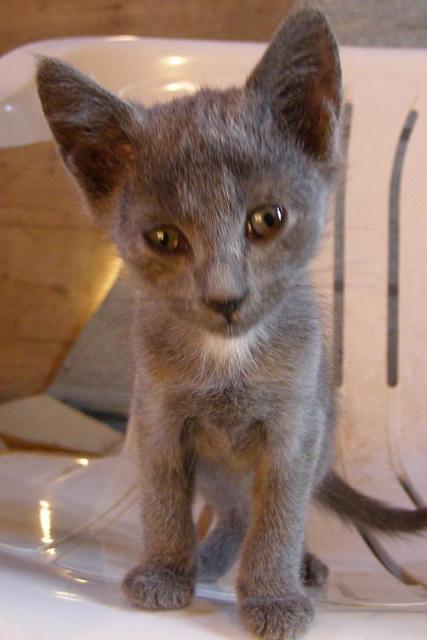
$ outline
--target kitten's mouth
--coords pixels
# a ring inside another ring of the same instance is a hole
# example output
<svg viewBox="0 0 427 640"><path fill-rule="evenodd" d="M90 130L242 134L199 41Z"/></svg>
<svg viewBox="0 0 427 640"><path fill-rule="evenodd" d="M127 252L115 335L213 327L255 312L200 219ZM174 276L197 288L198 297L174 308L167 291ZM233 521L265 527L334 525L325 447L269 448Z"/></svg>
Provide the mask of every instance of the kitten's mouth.
<svg viewBox="0 0 427 640"><path fill-rule="evenodd" d="M242 336L249 331L259 320L259 318L254 319L253 314L244 313L241 309L227 313L221 313L210 310L206 310L202 308L199 313L194 315L193 319L199 327L212 334L224 338L228 337L232 338Z"/></svg>
<svg viewBox="0 0 427 640"><path fill-rule="evenodd" d="M224 333L229 336L232 337L239 335L246 332L246 329L240 325L232 321L226 325Z"/></svg>
<svg viewBox="0 0 427 640"><path fill-rule="evenodd" d="M234 337L239 336L247 332L250 329L242 321L237 318L233 314L224 317L222 322L216 326L209 329L212 333L226 337Z"/></svg>

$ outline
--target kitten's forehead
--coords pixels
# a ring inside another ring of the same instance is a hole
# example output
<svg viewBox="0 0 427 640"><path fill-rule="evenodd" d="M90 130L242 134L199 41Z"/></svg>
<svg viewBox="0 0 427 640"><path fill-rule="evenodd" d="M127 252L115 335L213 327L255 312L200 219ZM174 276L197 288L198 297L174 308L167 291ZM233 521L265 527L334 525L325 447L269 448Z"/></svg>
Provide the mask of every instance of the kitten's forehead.
<svg viewBox="0 0 427 640"><path fill-rule="evenodd" d="M278 138L268 110L257 95L248 96L242 88L220 91L205 89L194 95L152 108L147 115L142 135L139 173L141 192L152 197L164 211L190 218L204 213L203 208L208 206L211 213L224 218L245 211L249 191L268 191L268 186L283 183L283 176L295 191L299 184L304 192L308 194L304 178L307 174L306 160L295 146L293 139Z"/></svg>
<svg viewBox="0 0 427 640"><path fill-rule="evenodd" d="M144 128L141 149L140 175L142 190L150 192L165 207L183 215L190 215L205 202L213 209L223 210L239 199L239 181L248 174L256 161L253 127L253 118L247 116L242 91L217 92L204 90L194 96L156 107L150 111Z"/></svg>
<svg viewBox="0 0 427 640"><path fill-rule="evenodd" d="M256 147L258 111L255 101L248 100L241 89L234 89L226 91L219 91L204 89L191 96L179 99L153 108L148 114L147 129L148 142L158 153L176 156L189 161L194 159L214 161L214 156L219 155L224 161L230 153L236 160L243 160L248 152L252 157Z"/></svg>

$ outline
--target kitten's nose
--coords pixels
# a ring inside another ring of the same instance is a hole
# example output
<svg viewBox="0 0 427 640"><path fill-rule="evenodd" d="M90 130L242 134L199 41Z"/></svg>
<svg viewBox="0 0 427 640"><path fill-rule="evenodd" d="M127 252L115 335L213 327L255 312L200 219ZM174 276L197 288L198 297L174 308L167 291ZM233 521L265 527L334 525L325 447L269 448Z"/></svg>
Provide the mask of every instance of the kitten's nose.
<svg viewBox="0 0 427 640"><path fill-rule="evenodd" d="M203 303L209 308L227 317L231 316L241 305L247 295L242 295L242 296L225 300L209 299L203 299Z"/></svg>

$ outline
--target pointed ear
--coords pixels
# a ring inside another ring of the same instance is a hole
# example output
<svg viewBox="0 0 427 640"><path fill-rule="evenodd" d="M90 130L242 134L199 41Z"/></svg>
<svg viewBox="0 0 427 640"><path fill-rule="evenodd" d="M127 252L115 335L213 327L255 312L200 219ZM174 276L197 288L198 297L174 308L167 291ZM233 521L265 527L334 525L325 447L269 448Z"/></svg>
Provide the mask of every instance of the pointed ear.
<svg viewBox="0 0 427 640"><path fill-rule="evenodd" d="M299 145L311 156L320 160L328 160L333 156L342 101L341 71L337 44L326 17L320 12L313 9L307 9L292 14L280 27L264 55L247 80L246 87L260 93L269 104L274 120L281 131L290 132L294 135Z"/></svg>
<svg viewBox="0 0 427 640"><path fill-rule="evenodd" d="M37 86L42 107L65 164L80 185L93 209L99 209L106 198L110 197L123 182L131 171L136 151L135 135L137 127L138 116L135 108L107 91L69 65L59 60L51 58L42 58L39 62L37 72Z"/></svg>

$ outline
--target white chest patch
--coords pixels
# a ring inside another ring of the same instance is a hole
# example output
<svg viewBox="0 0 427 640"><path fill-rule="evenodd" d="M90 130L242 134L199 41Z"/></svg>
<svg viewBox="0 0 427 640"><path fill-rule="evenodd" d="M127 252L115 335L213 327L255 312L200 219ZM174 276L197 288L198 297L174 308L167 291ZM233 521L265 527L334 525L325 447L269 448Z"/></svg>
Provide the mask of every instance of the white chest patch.
<svg viewBox="0 0 427 640"><path fill-rule="evenodd" d="M254 362L253 356L253 352L258 340L258 332L252 329L240 337L225 337L212 334L205 334L202 341L201 350L202 357L206 358L215 363L218 368L226 367L229 371L236 370L243 370Z"/></svg>

